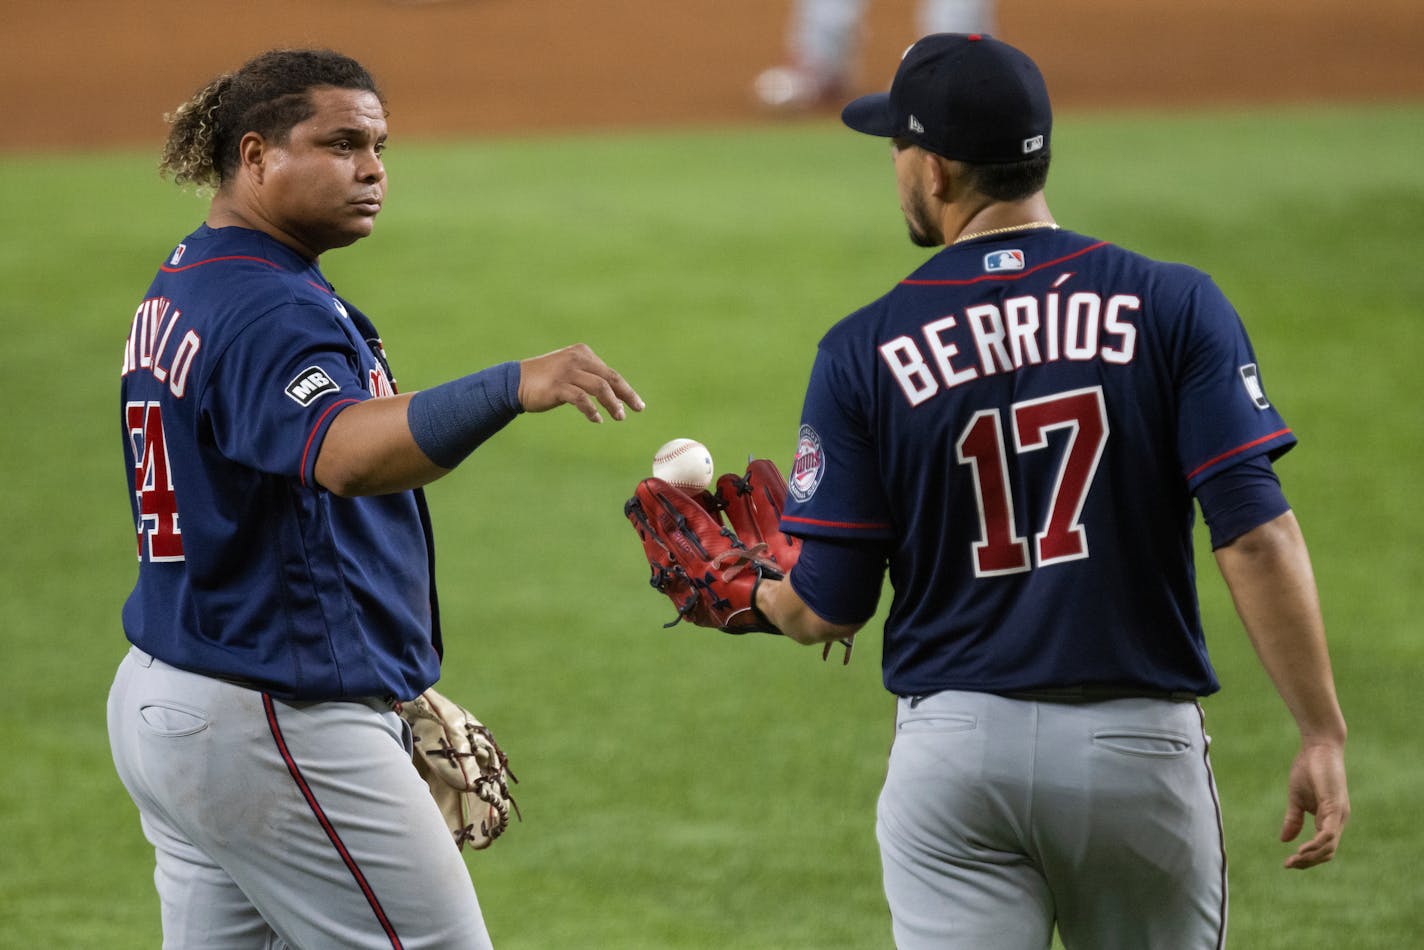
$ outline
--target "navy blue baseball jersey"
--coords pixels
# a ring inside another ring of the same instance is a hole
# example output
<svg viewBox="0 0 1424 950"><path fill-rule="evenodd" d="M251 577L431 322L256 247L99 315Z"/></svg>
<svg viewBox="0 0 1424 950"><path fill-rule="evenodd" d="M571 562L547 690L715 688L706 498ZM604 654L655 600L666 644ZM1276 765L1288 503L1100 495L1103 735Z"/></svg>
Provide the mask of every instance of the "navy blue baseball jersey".
<svg viewBox="0 0 1424 950"><path fill-rule="evenodd" d="M1206 651L1195 591L1192 493L1204 480L1238 461L1284 453L1296 439L1266 397L1252 348L1235 309L1207 276L1187 266L1161 263L1073 232L1046 228L971 240L942 250L882 298L835 325L821 340L808 388L782 529L799 536L865 541L886 549L893 597L885 627L883 680L891 692L907 697L949 689L1001 692L1093 685L1208 695L1219 688Z"/></svg>
<svg viewBox="0 0 1424 950"><path fill-rule="evenodd" d="M394 388L376 332L364 315L337 296L316 265L256 230L202 226L171 251L135 314L122 361L121 420L137 543L138 579L122 610L126 635L136 646L178 668L246 682L285 698L414 697L439 678L439 637L428 514L419 491L358 498L338 498L314 483L315 457L338 411L356 402L393 394Z"/></svg>

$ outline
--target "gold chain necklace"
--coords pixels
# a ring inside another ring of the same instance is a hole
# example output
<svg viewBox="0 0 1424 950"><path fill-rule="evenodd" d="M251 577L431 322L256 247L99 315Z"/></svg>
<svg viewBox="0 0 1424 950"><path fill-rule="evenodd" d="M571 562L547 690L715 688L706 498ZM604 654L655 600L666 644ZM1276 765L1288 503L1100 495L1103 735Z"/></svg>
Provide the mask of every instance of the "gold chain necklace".
<svg viewBox="0 0 1424 950"><path fill-rule="evenodd" d="M952 245L981 237L1040 228L1058 229L1058 225L1050 221L1033 221L1022 224L962 234L952 242Z"/></svg>

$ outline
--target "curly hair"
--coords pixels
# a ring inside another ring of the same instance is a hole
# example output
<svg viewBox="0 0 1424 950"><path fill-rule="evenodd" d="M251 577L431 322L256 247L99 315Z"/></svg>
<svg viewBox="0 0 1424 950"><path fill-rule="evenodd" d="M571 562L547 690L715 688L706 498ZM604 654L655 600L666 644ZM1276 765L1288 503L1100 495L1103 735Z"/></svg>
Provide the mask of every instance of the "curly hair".
<svg viewBox="0 0 1424 950"><path fill-rule="evenodd" d="M161 176L171 175L176 183L216 189L238 168L238 145L246 132L255 132L278 143L285 142L292 127L310 117L314 111L309 91L318 87L371 91L384 104L385 100L370 73L354 59L330 50L280 49L262 53L235 71L216 77L164 119L171 125L159 166Z"/></svg>

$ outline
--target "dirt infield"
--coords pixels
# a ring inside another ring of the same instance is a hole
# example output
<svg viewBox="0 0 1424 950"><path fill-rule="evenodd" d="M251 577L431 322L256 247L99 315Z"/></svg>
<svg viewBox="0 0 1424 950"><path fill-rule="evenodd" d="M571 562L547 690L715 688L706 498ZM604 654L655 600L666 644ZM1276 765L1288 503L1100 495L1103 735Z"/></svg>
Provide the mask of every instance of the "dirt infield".
<svg viewBox="0 0 1424 950"><path fill-rule="evenodd" d="M750 82L759 70L780 61L789 0L258 0L159 4L152 0L68 0L62 3L7 3L4 54L0 59L0 111L7 123L0 150L158 143L165 134L161 116L209 78L262 49L283 44L339 47L367 63L382 81L391 104L393 131L404 137L573 129L768 121L750 98ZM1041 63L1059 107L1150 107L1185 104L1424 98L1424 5L1417 0L1074 0L1000 0L998 35L1028 50ZM863 88L883 88L904 46L914 37L914 0L877 0L871 4L858 74Z"/></svg>

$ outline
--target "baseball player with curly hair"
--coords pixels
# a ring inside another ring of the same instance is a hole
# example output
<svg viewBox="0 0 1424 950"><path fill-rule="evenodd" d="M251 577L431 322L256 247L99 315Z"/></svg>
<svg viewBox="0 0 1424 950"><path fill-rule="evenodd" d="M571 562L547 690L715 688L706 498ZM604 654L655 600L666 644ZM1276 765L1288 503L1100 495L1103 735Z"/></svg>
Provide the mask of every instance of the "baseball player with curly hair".
<svg viewBox="0 0 1424 950"><path fill-rule="evenodd" d="M398 395L377 330L322 276L320 256L369 235L386 196L386 105L375 83L359 62L327 50L276 50L212 81L174 114L162 166L176 181L215 188L206 222L168 251L134 315L123 355L120 418L138 559L137 582L121 613L130 648L109 693L108 722L114 761L154 848L165 946L189 948L486 948L491 945L475 893L452 834L411 760L410 732L393 707L420 695L439 678L442 652L430 522L421 486L443 476L519 414L573 405L594 423L643 408L637 393L585 345L494 366L425 391Z"/></svg>
<svg viewBox="0 0 1424 950"><path fill-rule="evenodd" d="M985 35L934 34L907 50L889 91L850 102L842 118L852 129L889 139L903 213L915 244L943 248L881 298L836 324L821 340L809 383L781 529L802 539L799 558L784 579L762 578L749 605L762 623L805 643L851 638L875 612L887 568L894 593L884 628L883 683L899 699L896 731L876 828L896 943L900 948L1043 950L1056 927L1068 948L1221 948L1228 915L1222 823L1199 699L1218 690L1198 612L1192 552L1193 498L1200 504L1219 566L1248 635L1300 733L1280 839L1294 840L1312 813L1315 829L1284 863L1303 870L1332 859L1350 811L1343 758L1345 739L1307 547L1271 464L1297 441L1267 396L1257 359L1236 311L1206 274L1183 265L1161 263L1057 225L1044 198L1053 120L1042 74L1024 53Z"/></svg>

